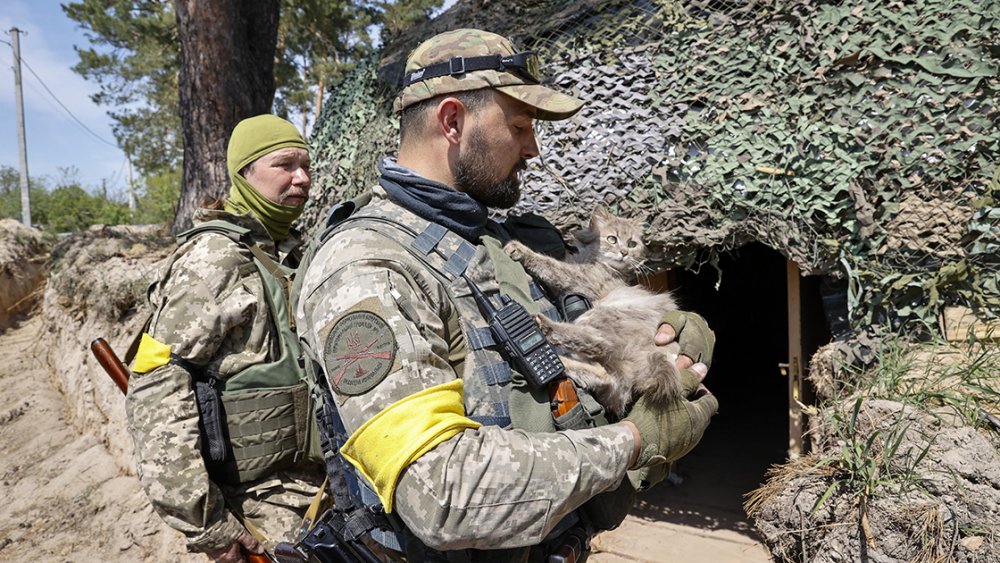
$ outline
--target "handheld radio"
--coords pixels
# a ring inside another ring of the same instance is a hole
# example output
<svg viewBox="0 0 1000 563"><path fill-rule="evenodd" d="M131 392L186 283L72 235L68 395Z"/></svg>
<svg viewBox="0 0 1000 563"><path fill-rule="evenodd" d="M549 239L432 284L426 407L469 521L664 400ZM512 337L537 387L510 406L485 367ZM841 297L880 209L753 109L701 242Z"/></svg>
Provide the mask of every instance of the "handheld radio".
<svg viewBox="0 0 1000 563"><path fill-rule="evenodd" d="M529 384L536 388L545 388L551 381L565 376L565 369L553 347L545 338L535 321L523 306L504 295L500 295L501 304L498 309L467 276L463 276L470 288L480 310L488 322L495 341L501 345L514 368L528 380Z"/></svg>

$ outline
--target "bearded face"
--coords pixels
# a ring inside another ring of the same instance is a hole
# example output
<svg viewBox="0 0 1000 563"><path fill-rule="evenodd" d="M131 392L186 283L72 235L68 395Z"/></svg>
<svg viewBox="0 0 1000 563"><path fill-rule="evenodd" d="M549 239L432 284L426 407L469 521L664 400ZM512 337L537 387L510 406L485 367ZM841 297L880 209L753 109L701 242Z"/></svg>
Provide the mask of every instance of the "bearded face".
<svg viewBox="0 0 1000 563"><path fill-rule="evenodd" d="M519 158L510 169L500 163L502 155L499 150L495 150L481 128L475 128L470 132L468 149L459 158L455 166L454 176L456 187L487 207L505 209L513 207L520 198L520 172L526 169L526 161Z"/></svg>

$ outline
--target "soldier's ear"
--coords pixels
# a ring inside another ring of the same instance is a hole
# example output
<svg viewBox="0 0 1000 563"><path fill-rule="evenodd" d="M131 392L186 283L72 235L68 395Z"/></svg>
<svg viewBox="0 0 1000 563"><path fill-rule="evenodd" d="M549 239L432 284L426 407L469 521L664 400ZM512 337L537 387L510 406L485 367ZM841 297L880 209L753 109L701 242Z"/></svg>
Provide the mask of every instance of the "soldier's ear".
<svg viewBox="0 0 1000 563"><path fill-rule="evenodd" d="M455 98L451 97L446 97L436 106L434 115L436 131L442 136L448 140L449 144L456 145L460 142L464 128L465 117L467 112L462 102Z"/></svg>

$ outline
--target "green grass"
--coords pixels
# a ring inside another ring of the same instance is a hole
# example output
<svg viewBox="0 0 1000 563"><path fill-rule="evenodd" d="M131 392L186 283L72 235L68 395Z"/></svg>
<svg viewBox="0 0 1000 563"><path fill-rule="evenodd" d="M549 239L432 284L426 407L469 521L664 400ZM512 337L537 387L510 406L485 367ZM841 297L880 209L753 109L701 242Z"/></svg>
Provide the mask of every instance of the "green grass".
<svg viewBox="0 0 1000 563"><path fill-rule="evenodd" d="M952 407L971 426L983 426L987 424L983 413L995 410L1000 402L1000 347L993 343L971 339L964 349L956 348L940 341L921 344L913 344L900 337L884 337L876 354L880 361L876 366L867 370L848 368L847 380L855 382L846 389L845 396L861 395L873 398L882 398L920 407L929 413L942 406Z"/></svg>
<svg viewBox="0 0 1000 563"><path fill-rule="evenodd" d="M928 438L924 447L918 450L911 445L904 452L900 449L912 423L907 421L905 413L901 411L887 428L869 428L859 425L859 416L862 412L863 398L857 396L848 417L839 409L832 409L831 426L835 429L836 440L840 447L835 453L820 458L814 468L829 466L832 471L832 482L813 506L813 514L835 493L856 496L864 518L868 502L889 485L895 494L920 487L921 481L916 469L927 455L933 442L933 437Z"/></svg>

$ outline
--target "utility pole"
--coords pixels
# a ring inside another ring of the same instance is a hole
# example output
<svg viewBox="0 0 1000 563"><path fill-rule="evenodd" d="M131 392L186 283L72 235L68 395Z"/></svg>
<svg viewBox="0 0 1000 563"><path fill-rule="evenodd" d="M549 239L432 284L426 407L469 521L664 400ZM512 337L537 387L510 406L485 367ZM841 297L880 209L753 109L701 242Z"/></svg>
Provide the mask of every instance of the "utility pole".
<svg viewBox="0 0 1000 563"><path fill-rule="evenodd" d="M129 174L128 181L128 203L130 211L134 216L137 206L137 200L133 175L133 169L130 156L126 153Z"/></svg>
<svg viewBox="0 0 1000 563"><path fill-rule="evenodd" d="M12 38L12 46L14 58L15 87L16 93L17 126L19 143L21 200L22 214L22 224L31 227L31 219L27 154L25 133L24 112L21 73L21 63L19 41L19 29L15 27L10 30Z"/></svg>

